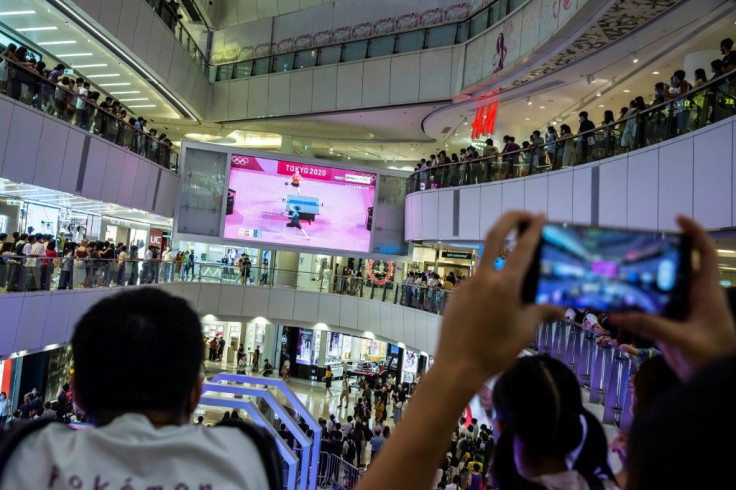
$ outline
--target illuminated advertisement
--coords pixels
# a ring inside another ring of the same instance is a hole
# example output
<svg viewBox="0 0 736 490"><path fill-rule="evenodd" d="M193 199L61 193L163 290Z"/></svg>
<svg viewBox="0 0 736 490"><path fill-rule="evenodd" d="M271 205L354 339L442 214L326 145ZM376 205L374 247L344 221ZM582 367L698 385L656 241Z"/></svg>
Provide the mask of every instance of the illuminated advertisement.
<svg viewBox="0 0 736 490"><path fill-rule="evenodd" d="M266 242L274 244L304 246L325 249L370 252L370 216L374 205L376 174L343 169L242 155L232 155L223 238Z"/></svg>
<svg viewBox="0 0 736 490"><path fill-rule="evenodd" d="M309 329L301 329L300 327L296 350L296 363L308 365L312 363L313 341L313 331Z"/></svg>

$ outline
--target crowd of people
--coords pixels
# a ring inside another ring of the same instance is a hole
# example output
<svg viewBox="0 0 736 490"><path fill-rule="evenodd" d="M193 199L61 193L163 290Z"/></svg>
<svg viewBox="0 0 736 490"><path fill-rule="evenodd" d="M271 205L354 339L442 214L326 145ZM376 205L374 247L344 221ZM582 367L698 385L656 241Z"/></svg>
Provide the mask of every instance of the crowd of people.
<svg viewBox="0 0 736 490"><path fill-rule="evenodd" d="M734 107L736 90L731 77L723 75L736 69L736 54L733 50L733 39L727 38L720 43L720 50L724 57L710 62L710 80L722 80L711 84L709 88L686 97L682 96L708 83L709 79L704 68L699 68L689 75L682 69L675 70L668 82L657 82L652 86L653 94L647 102L644 96L636 96L616 114L610 110L603 111L598 128L587 111L581 111L578 116L577 133L567 124L561 124L558 131L555 123L547 127L545 135L538 129L518 145L514 136L503 135L503 146L499 149L492 139L487 139L481 153L472 145L448 156L445 149L422 160L415 166L415 175L410 181L410 191L474 184L511 178L583 164L660 142L736 114Z"/></svg>
<svg viewBox="0 0 736 490"><path fill-rule="evenodd" d="M142 117L129 117L119 101L107 96L103 99L101 93L92 89L90 82L81 77L76 77L67 74L67 67L61 63L57 64L52 68L43 61L36 60L25 46L20 46L10 43L0 56L0 92L42 111L104 138L111 142L128 149L167 168L175 166L175 156L172 142L165 133L159 134L156 128L148 128L148 121Z"/></svg>

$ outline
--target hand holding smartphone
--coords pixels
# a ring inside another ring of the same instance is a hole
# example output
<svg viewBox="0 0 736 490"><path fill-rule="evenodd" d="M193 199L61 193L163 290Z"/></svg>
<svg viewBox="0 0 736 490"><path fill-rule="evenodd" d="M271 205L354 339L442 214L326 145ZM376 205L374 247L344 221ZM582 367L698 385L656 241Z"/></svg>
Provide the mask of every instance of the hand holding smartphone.
<svg viewBox="0 0 736 490"><path fill-rule="evenodd" d="M638 311L675 318L683 318L687 312L687 296L691 266L692 246L689 238L684 234L639 231L571 225L560 223L548 223L543 227L542 238L525 279L522 295L525 302L561 306L610 312Z"/></svg>

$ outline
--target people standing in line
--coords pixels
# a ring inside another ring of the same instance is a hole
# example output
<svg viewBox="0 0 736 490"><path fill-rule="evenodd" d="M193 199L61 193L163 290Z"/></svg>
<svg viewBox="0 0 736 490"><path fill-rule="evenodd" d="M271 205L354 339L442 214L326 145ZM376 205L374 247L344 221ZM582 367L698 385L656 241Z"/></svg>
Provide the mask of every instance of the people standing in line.
<svg viewBox="0 0 736 490"><path fill-rule="evenodd" d="M258 372L259 368L259 364L261 351L260 350L260 346L256 346L254 353L253 351L252 364L252 371L257 372Z"/></svg>
<svg viewBox="0 0 736 490"><path fill-rule="evenodd" d="M291 362L288 356L287 356L282 365L281 370L281 376L286 383L291 382L290 371Z"/></svg>
<svg viewBox="0 0 736 490"><path fill-rule="evenodd" d="M11 414L10 409L11 411L10 403L7 397L6 392L0 392L0 429L1 431L8 419Z"/></svg>
<svg viewBox="0 0 736 490"><path fill-rule="evenodd" d="M325 393L324 391L325 396L329 395L331 398L333 395L331 389L333 374L330 367L328 366L327 365L325 372L324 378L325 386Z"/></svg>
<svg viewBox="0 0 736 490"><path fill-rule="evenodd" d="M595 135L593 131L595 127L594 123L588 119L588 114L585 110L579 113L579 122L580 124L578 132L577 151L578 149L578 163L587 163L592 153L592 149L595 144Z"/></svg>
<svg viewBox="0 0 736 490"><path fill-rule="evenodd" d="M345 401L345 407L347 408L349 404L349 400L350 386L347 376L343 376L338 408L343 408L343 398Z"/></svg>
<svg viewBox="0 0 736 490"><path fill-rule="evenodd" d="M545 149L547 156L548 164L551 165L553 170L559 169L559 164L557 154L557 141L558 137L557 132L554 126L548 126L546 135L545 136L545 140L546 144Z"/></svg>
<svg viewBox="0 0 736 490"><path fill-rule="evenodd" d="M217 359L218 342L216 337L214 337L210 340L209 345L209 355L208 360L214 363Z"/></svg>
<svg viewBox="0 0 736 490"><path fill-rule="evenodd" d="M563 146L561 167L563 168L573 166L576 161L575 155L576 155L574 142L570 126L566 124L562 124L560 127L560 138Z"/></svg>

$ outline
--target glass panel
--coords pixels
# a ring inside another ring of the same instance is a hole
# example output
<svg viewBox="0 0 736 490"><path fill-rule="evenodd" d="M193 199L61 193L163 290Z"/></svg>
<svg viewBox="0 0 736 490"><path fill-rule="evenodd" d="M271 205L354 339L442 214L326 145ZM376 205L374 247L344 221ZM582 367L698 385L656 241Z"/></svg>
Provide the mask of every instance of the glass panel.
<svg viewBox="0 0 736 490"><path fill-rule="evenodd" d="M432 48L453 45L455 41L456 33L458 26L455 24L450 24L448 25L440 26L428 29L426 44L427 48Z"/></svg>
<svg viewBox="0 0 736 490"><path fill-rule="evenodd" d="M490 24L493 25L501 20L501 7L500 3L504 2L497 2L489 7L490 11Z"/></svg>
<svg viewBox="0 0 736 490"><path fill-rule="evenodd" d="M324 47L319 50L319 64L324 65L335 64L340 62L342 47L341 45L337 45L331 46Z"/></svg>
<svg viewBox="0 0 736 490"><path fill-rule="evenodd" d="M272 67L272 73L289 71L292 69L294 60L294 53L288 53L274 56L274 61Z"/></svg>
<svg viewBox="0 0 736 490"><path fill-rule="evenodd" d="M240 62L236 64L234 69L233 76L235 79L248 77L251 75L252 67L252 60L247 60L249 61Z"/></svg>
<svg viewBox="0 0 736 490"><path fill-rule="evenodd" d="M390 55L394 53L395 35L391 35L389 36L379 37L370 40L369 52L369 56L373 58L377 57ZM346 56L346 61L348 61L347 58L347 53ZM360 59L359 57L354 59Z"/></svg>
<svg viewBox="0 0 736 490"><path fill-rule="evenodd" d="M516 9L522 5L527 1L525 0L510 0L509 4L510 10L508 11L512 11Z"/></svg>
<svg viewBox="0 0 736 490"><path fill-rule="evenodd" d="M179 233L190 233L208 236L219 236L219 225L222 212L222 208L227 179L227 154L196 149L187 149L185 156L186 174L182 176L180 197L179 216L177 224Z"/></svg>
<svg viewBox="0 0 736 490"><path fill-rule="evenodd" d="M270 57L265 58L261 58L254 60L253 64L252 75L256 76L257 75L263 75L268 74L269 70L270 61Z"/></svg>
<svg viewBox="0 0 736 490"><path fill-rule="evenodd" d="M424 46L424 38L425 30L418 30L399 34L397 44L397 52L400 53L422 50Z"/></svg>
<svg viewBox="0 0 736 490"><path fill-rule="evenodd" d="M488 10L486 9L478 14L471 18L470 23L470 37L473 37L482 32L487 28L488 24Z"/></svg>
<svg viewBox="0 0 736 490"><path fill-rule="evenodd" d="M217 69L216 81L220 81L229 80L232 78L233 70L233 65L231 64L229 65L220 65Z"/></svg>
<svg viewBox="0 0 736 490"><path fill-rule="evenodd" d="M469 39L469 35L470 21L466 19L466 21L459 23L458 26L457 36L456 43L463 43Z"/></svg>
<svg viewBox="0 0 736 490"><path fill-rule="evenodd" d="M295 69L299 69L308 68L315 66L317 61L317 55L318 51L315 49L311 50L299 51L296 55Z"/></svg>
<svg viewBox="0 0 736 490"><path fill-rule="evenodd" d="M364 40L345 44L344 46L343 61L353 61L365 59L366 57L368 42Z"/></svg>

